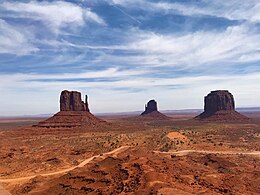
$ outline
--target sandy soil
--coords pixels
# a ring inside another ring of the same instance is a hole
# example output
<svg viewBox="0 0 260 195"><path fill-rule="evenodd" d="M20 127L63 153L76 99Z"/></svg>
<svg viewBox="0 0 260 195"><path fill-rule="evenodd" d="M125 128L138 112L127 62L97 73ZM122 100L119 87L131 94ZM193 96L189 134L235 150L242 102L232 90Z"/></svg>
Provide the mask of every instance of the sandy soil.
<svg viewBox="0 0 260 195"><path fill-rule="evenodd" d="M171 132L167 134L167 137L172 140L176 140L174 139L181 140L186 140L187 138L187 137L178 132Z"/></svg>
<svg viewBox="0 0 260 195"><path fill-rule="evenodd" d="M0 184L14 195L27 194L53 195L60 194L142 194L247 194L260 194L260 163L259 159L260 143L259 137L260 131L260 117L256 116L248 123L213 123L193 121L180 116L176 119L164 121L140 121L135 121L118 118L110 119L115 125L99 129L88 128L80 129L53 129L35 128L28 126L28 121L19 121L19 127L12 121L5 126L0 126Z"/></svg>
<svg viewBox="0 0 260 195"><path fill-rule="evenodd" d="M0 185L0 194L3 195L11 195L11 193L10 193L6 190Z"/></svg>
<svg viewBox="0 0 260 195"><path fill-rule="evenodd" d="M260 156L260 151L240 152L242 151L214 151L198 150L182 150L180 151L172 151L166 152L154 151L155 153L168 154L172 154L178 156L183 156L188 155L192 153L209 154L213 154L230 155L250 155L255 156L259 158Z"/></svg>

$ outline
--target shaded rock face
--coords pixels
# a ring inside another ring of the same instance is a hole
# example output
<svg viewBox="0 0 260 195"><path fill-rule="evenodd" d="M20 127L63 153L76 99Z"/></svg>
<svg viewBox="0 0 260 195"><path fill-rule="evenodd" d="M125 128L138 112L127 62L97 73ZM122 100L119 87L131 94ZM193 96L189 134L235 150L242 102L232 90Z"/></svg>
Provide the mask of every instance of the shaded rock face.
<svg viewBox="0 0 260 195"><path fill-rule="evenodd" d="M211 91L204 99L204 112L199 115L195 117L195 119L213 121L243 121L248 120L248 118L239 113L235 111L235 103L234 98L232 94L226 90L217 90L215 91Z"/></svg>
<svg viewBox="0 0 260 195"><path fill-rule="evenodd" d="M155 111L158 111L157 104L158 103L154 100L150 100L147 104L146 106L145 104L145 110L141 115L147 114L151 113Z"/></svg>
<svg viewBox="0 0 260 195"><path fill-rule="evenodd" d="M87 99L87 95L84 103L81 98L81 93L76 91L69 91L65 90L61 92L60 99L60 111L85 111L89 112L88 104Z"/></svg>
<svg viewBox="0 0 260 195"><path fill-rule="evenodd" d="M204 100L204 112L210 114L217 112L217 111L226 110L230 111L235 110L235 105L234 98L232 94L226 90L219 90L215 91L211 91L211 93L206 96Z"/></svg>

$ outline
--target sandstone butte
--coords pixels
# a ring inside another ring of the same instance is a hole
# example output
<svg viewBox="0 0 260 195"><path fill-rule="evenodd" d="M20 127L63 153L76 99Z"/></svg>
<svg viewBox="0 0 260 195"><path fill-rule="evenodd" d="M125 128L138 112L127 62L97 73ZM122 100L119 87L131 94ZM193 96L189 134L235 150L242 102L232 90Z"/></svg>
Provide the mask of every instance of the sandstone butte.
<svg viewBox="0 0 260 195"><path fill-rule="evenodd" d="M61 92L60 99L60 111L57 113L52 117L44 121L40 122L35 126L37 127L52 128L69 128L86 126L91 127L95 127L104 125L108 124L106 122L96 117L91 113L89 108L87 94L85 97L85 103L81 98L81 93L76 91L71 91L65 90Z"/></svg>
<svg viewBox="0 0 260 195"><path fill-rule="evenodd" d="M146 104L145 105L145 111L142 113L141 113L140 117L147 118L151 118L157 120L155 119L162 120L169 120L170 118L158 111L157 102L155 100L151 100Z"/></svg>
<svg viewBox="0 0 260 195"><path fill-rule="evenodd" d="M211 91L204 99L204 112L194 118L200 120L217 121L244 121L249 119L245 116L235 111L235 101L233 96L229 91L225 90L218 90L214 91Z"/></svg>

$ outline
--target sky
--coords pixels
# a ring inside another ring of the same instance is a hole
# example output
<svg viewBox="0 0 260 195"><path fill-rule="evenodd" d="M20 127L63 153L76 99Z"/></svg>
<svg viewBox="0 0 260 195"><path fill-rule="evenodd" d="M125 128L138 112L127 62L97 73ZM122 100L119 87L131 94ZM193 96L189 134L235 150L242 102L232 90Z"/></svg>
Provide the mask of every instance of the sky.
<svg viewBox="0 0 260 195"><path fill-rule="evenodd" d="M54 113L59 110L59 95L62 90L76 90L89 96L90 109L94 113L121 112L143 110L146 102L151 99L156 99L160 110L169 110L203 108L203 99L211 90L224 89L228 90L234 95L237 107L249 107L260 106L260 0L254 0L241 1L235 0L126 0L79 0L55 1L51 0L25 1L0 0L0 116L30 115L37 114Z"/></svg>

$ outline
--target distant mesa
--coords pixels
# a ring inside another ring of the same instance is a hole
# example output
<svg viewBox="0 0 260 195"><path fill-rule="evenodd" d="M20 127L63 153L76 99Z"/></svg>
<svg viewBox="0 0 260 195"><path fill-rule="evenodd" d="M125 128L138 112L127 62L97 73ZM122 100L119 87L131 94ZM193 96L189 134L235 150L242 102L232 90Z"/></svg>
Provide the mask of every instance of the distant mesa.
<svg viewBox="0 0 260 195"><path fill-rule="evenodd" d="M245 116L235 111L235 103L233 95L227 90L217 90L215 91L211 91L204 99L204 112L194 118L197 119L202 120L217 121L232 121L247 120L249 119Z"/></svg>
<svg viewBox="0 0 260 195"><path fill-rule="evenodd" d="M151 100L146 104L145 105L145 110L140 116L142 117L156 119L162 120L166 120L170 119L170 118L163 114L158 111L157 102L155 100Z"/></svg>
<svg viewBox="0 0 260 195"><path fill-rule="evenodd" d="M92 114L90 112L88 103L87 96L85 96L85 103L81 98L81 93L76 91L71 91L65 90L61 92L60 99L60 112L56 113L54 116L44 121L38 123L37 127L54 128L69 128L87 126L91 127L95 127L106 124L106 122L96 117Z"/></svg>

